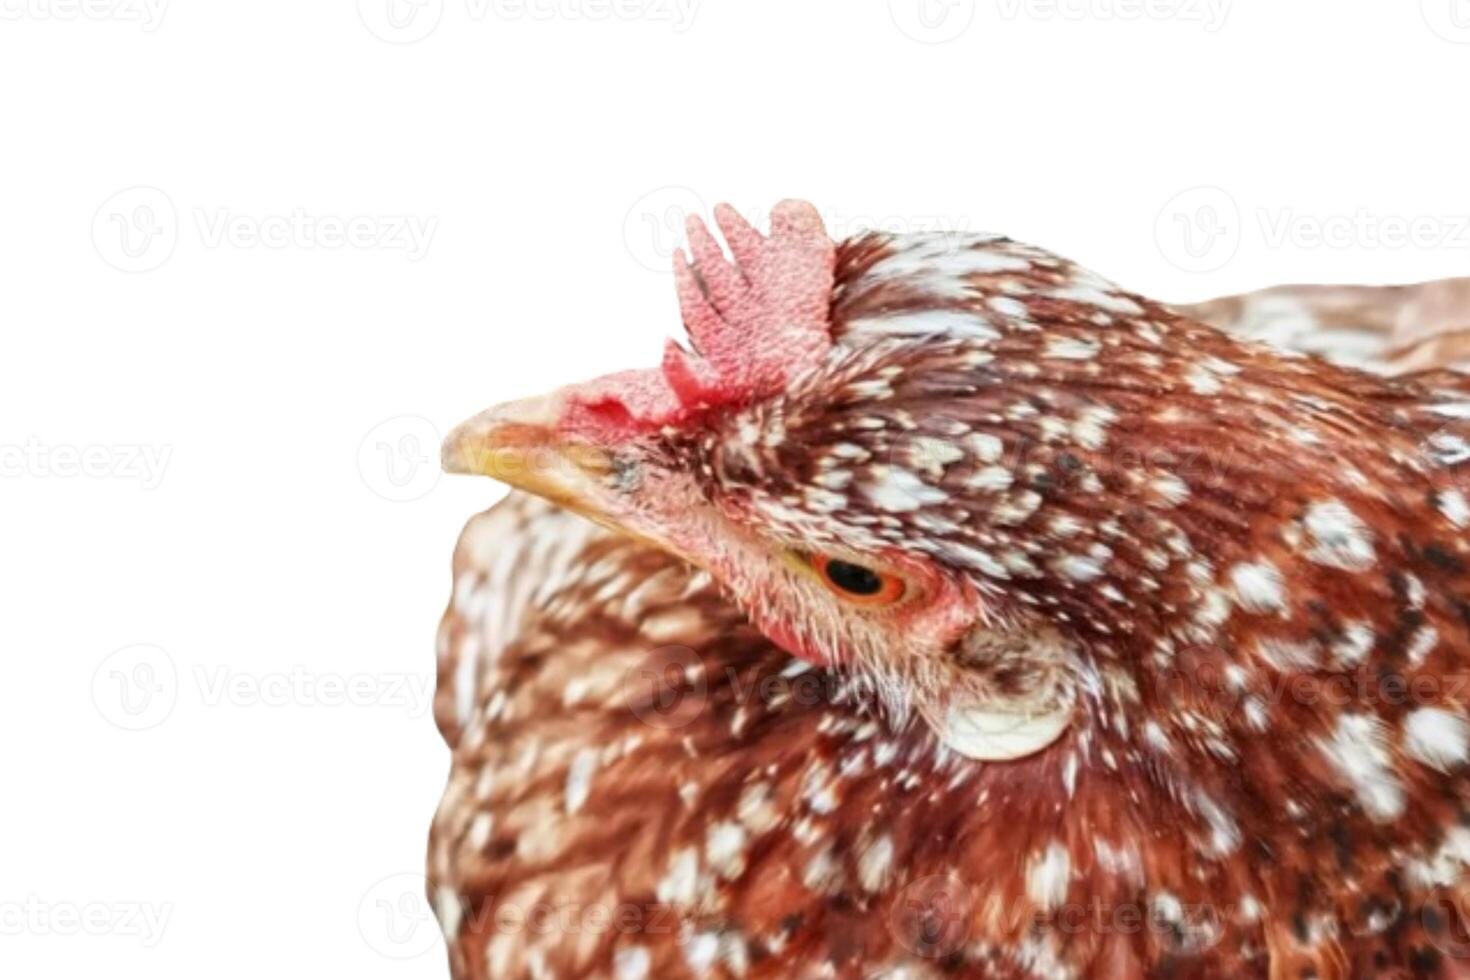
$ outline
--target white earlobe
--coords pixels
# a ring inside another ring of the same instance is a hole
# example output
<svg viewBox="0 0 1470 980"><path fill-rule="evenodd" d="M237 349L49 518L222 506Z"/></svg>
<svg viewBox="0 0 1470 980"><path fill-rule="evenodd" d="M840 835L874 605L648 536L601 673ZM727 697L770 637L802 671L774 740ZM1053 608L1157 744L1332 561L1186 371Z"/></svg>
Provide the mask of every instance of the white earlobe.
<svg viewBox="0 0 1470 980"><path fill-rule="evenodd" d="M979 704L950 705L934 728L939 739L954 752L968 758L987 761L1008 761L1022 758L1040 751L1055 742L1070 726L1072 714L1070 706L1047 712L1019 712L1000 710L995 707Z"/></svg>

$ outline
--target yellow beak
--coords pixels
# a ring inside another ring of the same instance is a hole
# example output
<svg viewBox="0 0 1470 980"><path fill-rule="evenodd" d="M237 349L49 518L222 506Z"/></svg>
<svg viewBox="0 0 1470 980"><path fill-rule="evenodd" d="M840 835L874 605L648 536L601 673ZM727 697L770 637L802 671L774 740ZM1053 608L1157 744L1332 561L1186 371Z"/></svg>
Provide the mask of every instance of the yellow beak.
<svg viewBox="0 0 1470 980"><path fill-rule="evenodd" d="M559 392L544 397L503 404L467 420L452 431L442 447L442 465L446 472L487 476L540 497L618 533L642 541L699 566L701 561L671 531L693 515L693 506L675 505L673 512L657 514L656 497L640 500L643 478L648 475L636 458L620 463L634 472L632 488L616 484L614 454L610 449L566 433L559 423L564 416L565 401Z"/></svg>
<svg viewBox="0 0 1470 980"><path fill-rule="evenodd" d="M456 427L444 442L441 463L447 472L486 476L534 494L600 522L612 524L615 517L609 513L610 493L606 480L612 469L610 454L596 446L562 436L557 424L561 414L561 399L554 395L504 404L477 415Z"/></svg>

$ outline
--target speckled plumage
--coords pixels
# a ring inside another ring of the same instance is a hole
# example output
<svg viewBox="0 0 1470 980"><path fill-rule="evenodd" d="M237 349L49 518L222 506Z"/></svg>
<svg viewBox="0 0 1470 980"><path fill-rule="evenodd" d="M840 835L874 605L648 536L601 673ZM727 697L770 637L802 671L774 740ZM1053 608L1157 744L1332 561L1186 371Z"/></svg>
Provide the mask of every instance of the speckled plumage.
<svg viewBox="0 0 1470 980"><path fill-rule="evenodd" d="M789 376L661 417L605 475L609 491L630 495L678 478L678 512L702 511L680 551L718 545L708 571L519 495L470 523L455 558L455 594L441 632L438 720L454 751L454 771L430 841L432 889L458 977L1261 977L1457 976L1455 910L1470 900L1470 796L1464 775L1470 755L1470 379L1447 371L1391 380L1236 340L1174 309L1126 292L1044 251L992 236L866 235L836 249L828 352ZM914 609L883 618L844 611L766 552L831 550L887 562L925 584ZM944 719L972 703L1067 716L1065 731L1023 759L983 762L959 752Z"/></svg>

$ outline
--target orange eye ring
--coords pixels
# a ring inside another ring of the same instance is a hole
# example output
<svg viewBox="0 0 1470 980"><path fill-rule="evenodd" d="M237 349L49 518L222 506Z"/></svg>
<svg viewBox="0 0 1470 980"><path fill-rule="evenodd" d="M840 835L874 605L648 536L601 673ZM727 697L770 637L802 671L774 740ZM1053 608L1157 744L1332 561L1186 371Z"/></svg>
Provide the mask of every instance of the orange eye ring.
<svg viewBox="0 0 1470 980"><path fill-rule="evenodd" d="M893 605L905 597L908 587L904 579L896 575L827 555L812 555L811 565L825 586L844 601L857 605L872 608Z"/></svg>

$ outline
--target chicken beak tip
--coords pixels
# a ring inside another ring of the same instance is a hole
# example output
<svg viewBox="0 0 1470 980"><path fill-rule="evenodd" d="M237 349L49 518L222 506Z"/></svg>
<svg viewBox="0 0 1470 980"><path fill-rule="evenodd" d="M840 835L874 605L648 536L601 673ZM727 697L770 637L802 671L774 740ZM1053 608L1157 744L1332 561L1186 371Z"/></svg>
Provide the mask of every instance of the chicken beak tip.
<svg viewBox="0 0 1470 980"><path fill-rule="evenodd" d="M564 435L558 424L560 415L554 397L509 403L479 414L456 427L445 440L441 452L442 468L449 473L486 476L582 512L598 512L605 493L598 483L612 468L610 455L604 449Z"/></svg>

